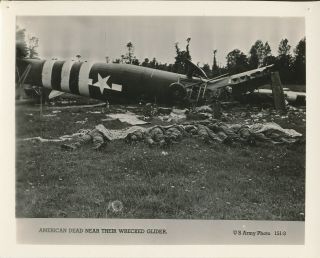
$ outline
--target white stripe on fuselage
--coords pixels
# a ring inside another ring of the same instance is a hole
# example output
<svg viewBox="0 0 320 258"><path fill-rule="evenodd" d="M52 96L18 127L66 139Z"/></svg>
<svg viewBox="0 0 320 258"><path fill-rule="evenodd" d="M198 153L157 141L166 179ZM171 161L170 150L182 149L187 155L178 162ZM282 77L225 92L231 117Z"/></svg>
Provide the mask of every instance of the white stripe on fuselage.
<svg viewBox="0 0 320 258"><path fill-rule="evenodd" d="M42 73L42 83L45 88L52 89L51 81L52 75L52 69L55 62L55 60L46 60L43 66Z"/></svg>
<svg viewBox="0 0 320 258"><path fill-rule="evenodd" d="M69 81L70 77L70 73L72 66L73 65L75 61L67 61L63 64L61 74L61 90L64 92L70 92Z"/></svg>
<svg viewBox="0 0 320 258"><path fill-rule="evenodd" d="M118 84L112 83L112 90L119 91L121 92L122 90L122 85Z"/></svg>
<svg viewBox="0 0 320 258"><path fill-rule="evenodd" d="M91 68L93 64L94 63L83 63L80 68L79 75L79 91L80 95L89 96L89 85L91 82L89 79L89 75Z"/></svg>

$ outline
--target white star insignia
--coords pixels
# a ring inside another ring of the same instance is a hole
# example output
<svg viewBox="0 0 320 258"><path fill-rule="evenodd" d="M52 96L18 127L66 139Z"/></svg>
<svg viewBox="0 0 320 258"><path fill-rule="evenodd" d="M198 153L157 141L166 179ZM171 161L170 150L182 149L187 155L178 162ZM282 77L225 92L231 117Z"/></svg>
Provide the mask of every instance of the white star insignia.
<svg viewBox="0 0 320 258"><path fill-rule="evenodd" d="M112 88L107 84L110 77L110 75L104 78L98 73L98 81L96 83L92 84L92 79L89 79L89 85L95 86L99 88L102 95L105 88L106 89L118 91L122 91L122 85L114 84L112 84Z"/></svg>
<svg viewBox="0 0 320 258"><path fill-rule="evenodd" d="M92 85L95 86L96 86L100 88L100 91L102 95L103 93L103 92L105 88L110 89L111 89L107 83L110 77L111 76L108 76L104 78L102 78L102 77L98 72L98 81Z"/></svg>

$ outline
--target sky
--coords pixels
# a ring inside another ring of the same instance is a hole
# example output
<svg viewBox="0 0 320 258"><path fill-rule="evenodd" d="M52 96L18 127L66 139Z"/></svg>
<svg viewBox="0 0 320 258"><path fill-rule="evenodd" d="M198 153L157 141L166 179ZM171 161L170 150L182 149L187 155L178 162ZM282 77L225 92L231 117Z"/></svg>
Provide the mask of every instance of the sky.
<svg viewBox="0 0 320 258"><path fill-rule="evenodd" d="M150 59L154 57L162 63L173 63L175 55L174 43L178 42L181 49L185 49L186 39L190 36L190 51L192 59L195 63L212 65L213 55L213 50L217 49L217 60L219 65L226 65L226 55L231 51L237 48L247 54L256 40L268 41L273 54L277 56L277 49L281 39L287 38L293 49L305 35L305 25L304 18L292 17L240 17L176 16L169 17L146 16L26 16L17 16L17 25L21 28L25 28L27 38L34 36L39 38L38 54L40 58L49 59L56 57L60 59L74 59L77 54L81 55L84 60L91 61L105 61L105 57L109 56L110 60L114 60L127 52L126 44L131 41L134 46L134 55L142 62L146 57Z"/></svg>

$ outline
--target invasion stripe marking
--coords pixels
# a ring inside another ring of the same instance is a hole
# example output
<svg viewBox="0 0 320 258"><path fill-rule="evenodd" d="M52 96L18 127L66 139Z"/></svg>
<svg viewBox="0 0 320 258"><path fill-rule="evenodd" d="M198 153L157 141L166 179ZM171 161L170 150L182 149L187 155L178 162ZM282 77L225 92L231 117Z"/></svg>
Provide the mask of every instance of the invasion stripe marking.
<svg viewBox="0 0 320 258"><path fill-rule="evenodd" d="M80 69L79 74L79 79L78 83L79 87L79 91L80 95L87 96L89 97L90 96L89 91L89 85L88 85L90 80L89 77L90 71L92 67L93 63L83 63L83 64Z"/></svg>
<svg viewBox="0 0 320 258"><path fill-rule="evenodd" d="M79 78L79 73L81 66L84 63L80 62L75 62L77 63L74 63L70 71L69 86L71 93L75 94L79 94L79 84L78 86Z"/></svg>
<svg viewBox="0 0 320 258"><path fill-rule="evenodd" d="M62 68L61 77L61 90L64 92L70 92L69 84L70 74L71 69L73 64L74 64L74 61L67 61L63 64Z"/></svg>
<svg viewBox="0 0 320 258"><path fill-rule="evenodd" d="M53 66L52 71L51 81L52 89L59 91L61 91L61 77L62 67L65 62L66 61L56 61Z"/></svg>
<svg viewBox="0 0 320 258"><path fill-rule="evenodd" d="M53 66L56 61L54 60L49 60L45 62L42 69L42 83L43 87L51 89L52 88L51 83L52 70Z"/></svg>

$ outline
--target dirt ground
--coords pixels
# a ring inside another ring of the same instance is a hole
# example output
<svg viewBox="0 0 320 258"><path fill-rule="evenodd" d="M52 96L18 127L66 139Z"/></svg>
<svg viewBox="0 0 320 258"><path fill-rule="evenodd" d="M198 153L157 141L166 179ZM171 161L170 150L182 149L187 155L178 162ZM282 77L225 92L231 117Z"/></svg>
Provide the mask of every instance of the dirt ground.
<svg viewBox="0 0 320 258"><path fill-rule="evenodd" d="M29 137L55 138L76 132L80 129L91 129L110 113L130 111L141 115L141 106L111 106L107 111L100 107L88 108L59 109L55 107L44 107L41 115L39 105L16 105L16 217L118 218L201 219L254 220L305 220L305 106L290 110L287 114L281 114L268 109L243 105L235 106L223 106L223 114L227 123L240 122L248 122L252 123L273 121L285 128L294 129L303 135L302 139L294 144L273 145L269 143L260 143L255 146L237 143L231 144L214 143L210 144L205 143L196 138L185 138L181 142L165 147L149 147L143 142L130 145L121 140L113 141L100 151L93 151L89 146L73 151L61 150L61 142L41 142L36 140L28 141L22 140ZM129 126L123 123L109 122L104 125L110 129L119 129ZM155 118L150 123L155 124L164 122Z"/></svg>

